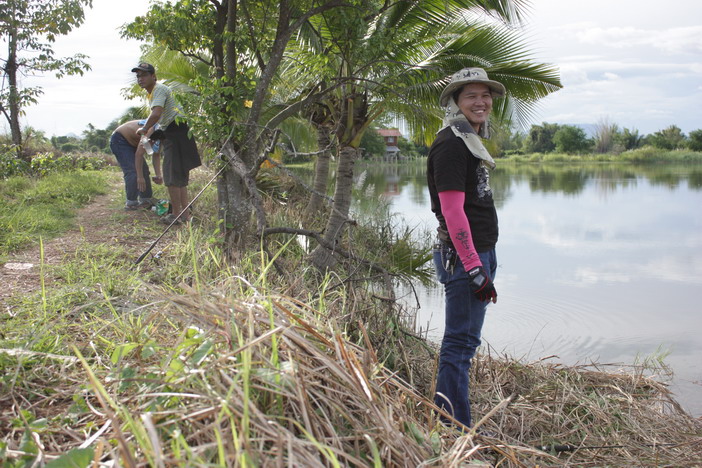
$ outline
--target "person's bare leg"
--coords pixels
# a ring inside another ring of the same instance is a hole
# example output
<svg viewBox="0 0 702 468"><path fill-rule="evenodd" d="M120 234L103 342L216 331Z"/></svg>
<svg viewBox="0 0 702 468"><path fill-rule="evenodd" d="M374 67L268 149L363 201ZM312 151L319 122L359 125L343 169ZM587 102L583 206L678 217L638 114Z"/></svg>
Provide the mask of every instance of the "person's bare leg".
<svg viewBox="0 0 702 468"><path fill-rule="evenodd" d="M183 207L181 203L181 187L167 186L171 205L172 213L175 217L182 211Z"/></svg>
<svg viewBox="0 0 702 468"><path fill-rule="evenodd" d="M188 204L189 203L187 186L183 187L180 187L180 191L181 211L186 209L185 208ZM184 221L189 220L190 216L190 212L186 211L181 217L180 219Z"/></svg>

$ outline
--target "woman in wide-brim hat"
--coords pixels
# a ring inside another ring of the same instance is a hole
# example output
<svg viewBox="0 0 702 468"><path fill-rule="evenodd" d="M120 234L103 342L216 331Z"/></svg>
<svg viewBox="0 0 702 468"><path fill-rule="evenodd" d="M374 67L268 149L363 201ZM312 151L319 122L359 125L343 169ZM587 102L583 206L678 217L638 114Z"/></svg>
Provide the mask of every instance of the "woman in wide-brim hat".
<svg viewBox="0 0 702 468"><path fill-rule="evenodd" d="M432 209L439 223L438 240L433 252L437 277L444 286L445 296L445 328L441 349L434 402L442 409L441 418L445 423L459 423L467 427L471 425L468 372L471 360L481 342L480 338L487 305L498 300L493 281L497 266L495 248L498 236L498 222L487 170L496 167L493 159L483 145L480 136L488 135L488 119L492 108L493 98L503 97L507 92L502 84L489 78L485 70L478 68L466 68L454 74L438 100L444 108L444 123L429 151L427 174Z"/></svg>

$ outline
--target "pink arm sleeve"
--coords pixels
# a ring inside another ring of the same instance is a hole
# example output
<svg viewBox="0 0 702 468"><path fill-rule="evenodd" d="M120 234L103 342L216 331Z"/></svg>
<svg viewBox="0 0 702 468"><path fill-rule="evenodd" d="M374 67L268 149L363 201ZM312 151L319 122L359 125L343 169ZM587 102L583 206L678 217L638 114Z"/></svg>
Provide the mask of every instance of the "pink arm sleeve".
<svg viewBox="0 0 702 468"><path fill-rule="evenodd" d="M439 198L441 205L441 210L446 222L450 237L464 266L465 270L468 271L477 266L483 266L473 244L471 232L467 217L464 210L465 192L451 190L438 193Z"/></svg>

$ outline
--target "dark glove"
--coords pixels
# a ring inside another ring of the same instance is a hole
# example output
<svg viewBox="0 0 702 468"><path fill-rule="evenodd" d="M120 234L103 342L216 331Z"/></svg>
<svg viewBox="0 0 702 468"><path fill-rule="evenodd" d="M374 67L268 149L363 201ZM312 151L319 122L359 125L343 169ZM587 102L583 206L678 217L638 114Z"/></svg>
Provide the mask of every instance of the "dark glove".
<svg viewBox="0 0 702 468"><path fill-rule="evenodd" d="M469 285L471 290L477 299L484 302L491 302L496 303L497 295L495 288L489 276L482 266L473 267L468 273L469 277Z"/></svg>

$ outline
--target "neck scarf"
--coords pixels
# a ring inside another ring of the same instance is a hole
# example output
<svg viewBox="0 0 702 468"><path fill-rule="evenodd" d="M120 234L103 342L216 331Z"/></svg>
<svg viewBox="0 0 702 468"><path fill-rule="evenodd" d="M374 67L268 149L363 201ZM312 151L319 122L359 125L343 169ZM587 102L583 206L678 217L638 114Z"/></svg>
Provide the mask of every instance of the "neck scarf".
<svg viewBox="0 0 702 468"><path fill-rule="evenodd" d="M496 165L493 159L483 144L480 137L488 138L487 125L482 125L480 129L480 136L475 131L471 124L459 109L453 98L450 98L445 109L445 114L441 130L449 126L454 134L463 141L470 152L477 158L482 160L490 169L494 169Z"/></svg>

